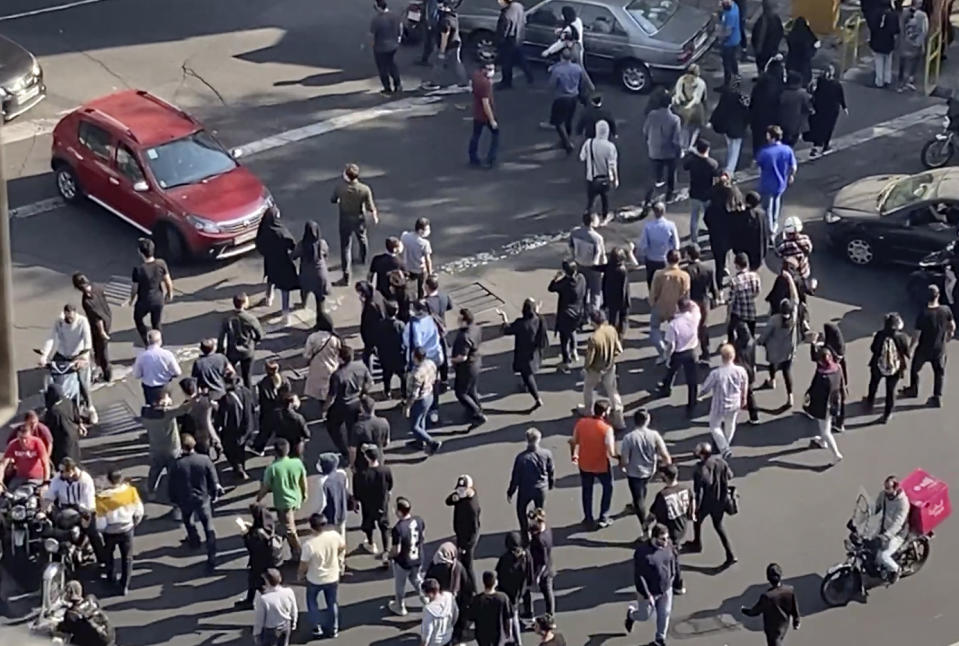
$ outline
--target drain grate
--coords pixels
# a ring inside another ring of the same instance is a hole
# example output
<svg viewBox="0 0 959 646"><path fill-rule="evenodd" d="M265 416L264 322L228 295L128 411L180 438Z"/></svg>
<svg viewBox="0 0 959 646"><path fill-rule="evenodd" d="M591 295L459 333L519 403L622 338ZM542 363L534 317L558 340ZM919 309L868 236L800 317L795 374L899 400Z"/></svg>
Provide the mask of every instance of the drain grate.
<svg viewBox="0 0 959 646"><path fill-rule="evenodd" d="M504 305L505 301L496 295L480 282L473 282L453 288L448 292L454 304L458 308L462 307L469 308L475 316L491 311Z"/></svg>
<svg viewBox="0 0 959 646"><path fill-rule="evenodd" d="M97 436L114 435L135 431L143 430L143 428L137 419L136 415L127 402L123 401L118 401L110 404L99 411L99 422L97 426Z"/></svg>

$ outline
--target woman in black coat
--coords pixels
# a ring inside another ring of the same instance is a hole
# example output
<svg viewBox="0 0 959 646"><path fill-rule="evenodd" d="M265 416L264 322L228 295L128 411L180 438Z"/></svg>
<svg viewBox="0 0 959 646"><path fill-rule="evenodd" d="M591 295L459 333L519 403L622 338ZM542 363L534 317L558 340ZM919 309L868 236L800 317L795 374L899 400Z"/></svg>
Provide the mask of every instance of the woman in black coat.
<svg viewBox="0 0 959 646"><path fill-rule="evenodd" d="M837 324L828 321L823 327L823 334L817 334L811 345L811 357L815 360L817 350L823 347L829 349L836 363L841 367L842 379L844 386L834 411L833 423L838 432L842 432L844 428L846 392L848 381L847 363L845 357L845 344L843 335Z"/></svg>
<svg viewBox="0 0 959 646"><path fill-rule="evenodd" d="M540 365L543 349L548 346L547 324L539 313L538 303L533 298L527 298L523 303L521 316L510 323L502 310L497 310L502 317L504 334L514 336L515 340L512 368L514 372L520 375L524 387L534 399L533 411L543 405L534 376Z"/></svg>
<svg viewBox="0 0 959 646"><path fill-rule="evenodd" d="M602 282L603 305L606 310L608 320L617 330L621 338L625 334L628 324L628 319L630 304L630 285L627 263L627 253L621 248L614 248L609 255L609 261L602 269L603 274Z"/></svg>
<svg viewBox="0 0 959 646"><path fill-rule="evenodd" d="M371 358L375 351L381 323L386 317L386 301L382 294L373 288L372 284L367 281L358 281L354 287L361 303L360 335L364 345L362 356L363 362L371 370Z"/></svg>
<svg viewBox="0 0 959 646"><path fill-rule="evenodd" d="M727 256L731 245L730 235L731 227L731 219L735 213L741 212L745 207L741 192L733 183L728 174L723 173L714 185L711 199L705 213L704 221L708 229L710 246L713 254L715 266L714 274L717 291L721 291L724 279L728 274L726 267Z"/></svg>
<svg viewBox="0 0 959 646"><path fill-rule="evenodd" d="M751 35L758 70L763 70L770 59L777 54L784 34L782 21L773 8L771 0L762 0L762 12L754 24Z"/></svg>
<svg viewBox="0 0 959 646"><path fill-rule="evenodd" d="M746 254L749 259L749 265L751 270L755 271L762 265L767 247L766 220L765 213L760 204L761 200L759 194L754 191L749 191L745 197L745 210L733 212L729 218L730 242L734 254L742 252Z"/></svg>
<svg viewBox="0 0 959 646"><path fill-rule="evenodd" d="M575 334L583 320L585 309L585 299L587 290L585 277L579 272L577 264L573 261L564 261L562 265L562 271L558 272L551 281L547 290L558 295L555 324L555 329L559 336L562 355L562 363L559 370L565 372L569 370L569 364L578 359Z"/></svg>
<svg viewBox="0 0 959 646"><path fill-rule="evenodd" d="M777 55L767 63L766 69L760 76L757 82L753 87L750 98L750 127L753 134L752 141L754 158L766 143L765 133L768 126L776 124L778 120L780 97L785 87L785 73L782 63L782 55Z"/></svg>
<svg viewBox="0 0 959 646"><path fill-rule="evenodd" d="M794 20L791 28L786 38L788 49L786 60L786 70L796 72L800 75L802 87L807 87L812 79L812 60L820 44L818 39L809 26L807 20L800 16Z"/></svg>
<svg viewBox="0 0 959 646"><path fill-rule="evenodd" d="M832 432L832 417L841 400L844 387L844 382L841 368L835 360L833 353L828 347L812 345L814 359L816 363L816 371L807 391L804 409L807 414L818 422L819 432L810 442L810 446L820 448L830 448L837 462L843 458Z"/></svg>
<svg viewBox="0 0 959 646"><path fill-rule="evenodd" d="M262 255L264 262L264 274L267 283L266 300L267 306L271 306L275 289L279 289L281 293L283 314L289 324L290 300L290 292L299 288L298 272L291 255L296 246L295 238L280 220L279 210L273 206L265 214L259 225L255 241L257 251Z"/></svg>
<svg viewBox="0 0 959 646"><path fill-rule="evenodd" d="M326 260L329 252L328 243L322 238L319 226L315 221L307 221L304 226L303 236L295 248L291 258L300 259L299 276L299 283L302 307L306 308L308 295L313 294L315 299L316 309L316 317L315 330L333 331L333 324L329 314L325 310L325 299L329 293L329 284Z"/></svg>
<svg viewBox="0 0 959 646"><path fill-rule="evenodd" d="M749 99L741 92L741 83L739 79L733 79L728 87L721 92L719 101L710 118L710 123L715 133L725 136L726 143L726 157L724 169L730 177L734 176L737 167L743 139L746 135L750 122Z"/></svg>
<svg viewBox="0 0 959 646"><path fill-rule="evenodd" d="M783 133L782 142L794 148L802 134L809 130L809 119L813 110L811 97L803 85L799 72L791 71L788 73L787 86L780 96L779 118L777 123L781 126Z"/></svg>
<svg viewBox="0 0 959 646"><path fill-rule="evenodd" d="M834 65L828 65L821 76L817 79L812 96L812 103L814 112L810 120L810 129L808 139L812 144L811 157L828 151L831 139L840 111L848 113L844 92L842 85L836 77L836 71Z"/></svg>
<svg viewBox="0 0 959 646"><path fill-rule="evenodd" d="M56 469L64 457L70 457L77 463L81 462L81 455L79 441L80 436L86 434L81 424L81 417L76 403L71 399L64 397L60 387L51 383L47 388L44 394L45 405L46 409L42 420L49 430L53 441L51 453L51 461Z"/></svg>
<svg viewBox="0 0 959 646"><path fill-rule="evenodd" d="M258 432L252 445L255 452L262 455L273 431L275 424L278 410L282 408L284 395L291 390L290 382L281 374L279 363L275 360L267 360L264 365L265 373L264 377L257 382L255 388L258 404Z"/></svg>
<svg viewBox="0 0 959 646"><path fill-rule="evenodd" d="M263 505L254 502L249 508L252 518L252 524L248 525L243 537L243 541L248 553L248 587L246 599L235 604L241 606L251 607L257 590L262 592L265 586L263 579L263 575L267 569L279 566L274 550L275 534L274 519L272 513Z"/></svg>

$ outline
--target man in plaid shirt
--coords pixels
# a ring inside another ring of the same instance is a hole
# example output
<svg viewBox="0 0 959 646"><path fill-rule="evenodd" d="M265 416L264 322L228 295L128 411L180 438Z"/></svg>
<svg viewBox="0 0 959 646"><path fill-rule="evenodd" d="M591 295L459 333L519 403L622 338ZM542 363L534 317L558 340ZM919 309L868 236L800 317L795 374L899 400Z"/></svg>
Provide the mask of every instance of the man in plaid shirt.
<svg viewBox="0 0 959 646"><path fill-rule="evenodd" d="M759 275L749 269L748 256L741 252L735 255L734 263L736 272L731 281L729 310L730 314L727 330L727 337L732 338L733 332L739 321L745 321L751 333L755 335L757 313L755 299L760 292L761 286Z"/></svg>

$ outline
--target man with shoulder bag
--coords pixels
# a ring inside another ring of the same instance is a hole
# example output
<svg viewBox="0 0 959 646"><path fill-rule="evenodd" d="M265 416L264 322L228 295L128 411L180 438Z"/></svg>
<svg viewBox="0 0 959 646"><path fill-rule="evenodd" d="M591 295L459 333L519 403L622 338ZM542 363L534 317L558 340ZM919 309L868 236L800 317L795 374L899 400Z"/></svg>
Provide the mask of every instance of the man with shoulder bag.
<svg viewBox="0 0 959 646"><path fill-rule="evenodd" d="M595 123L595 137L588 138L583 144L580 153L580 160L586 163L586 175L587 201L585 213L590 215L596 197L600 197L601 207L601 225L608 223L611 218L609 211L608 193L611 187L618 188L619 184L618 167L617 163L618 153L615 144L609 140L610 132L610 126L604 119Z"/></svg>

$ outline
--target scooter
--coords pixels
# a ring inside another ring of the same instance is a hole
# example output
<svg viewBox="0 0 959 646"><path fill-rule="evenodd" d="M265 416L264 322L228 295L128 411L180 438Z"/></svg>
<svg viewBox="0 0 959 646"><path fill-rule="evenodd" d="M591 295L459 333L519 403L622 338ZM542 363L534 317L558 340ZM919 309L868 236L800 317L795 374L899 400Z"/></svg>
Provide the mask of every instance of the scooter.
<svg viewBox="0 0 959 646"><path fill-rule="evenodd" d="M51 383L58 386L64 397L71 399L80 407L81 401L80 393L79 362L82 359L65 357L57 353L43 365L47 370L43 386L44 392ZM42 350L34 348L35 354L42 355Z"/></svg>
<svg viewBox="0 0 959 646"><path fill-rule="evenodd" d="M933 284L938 287L945 303L949 305L955 309L956 300L957 274L959 274L959 253L956 248L958 241L952 241L941 250L927 254L919 263L919 268L911 273L907 282L907 293L911 301L919 307L924 307L928 300L928 287Z"/></svg>

